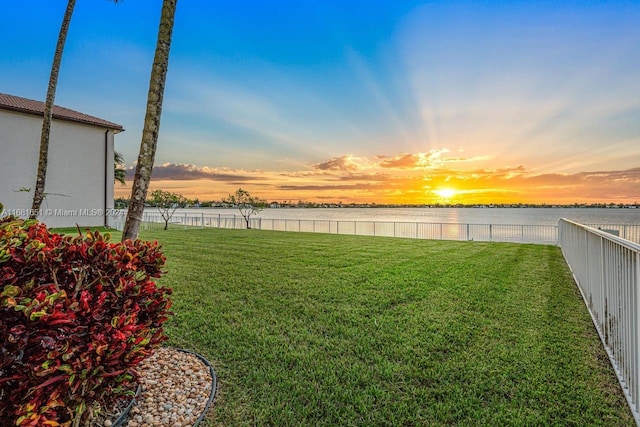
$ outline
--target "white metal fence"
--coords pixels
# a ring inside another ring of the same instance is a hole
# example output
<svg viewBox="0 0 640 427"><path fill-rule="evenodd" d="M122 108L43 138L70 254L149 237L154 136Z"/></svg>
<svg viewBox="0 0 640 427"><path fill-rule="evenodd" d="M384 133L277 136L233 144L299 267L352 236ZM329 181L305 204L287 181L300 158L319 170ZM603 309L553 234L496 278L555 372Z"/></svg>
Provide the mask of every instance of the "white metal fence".
<svg viewBox="0 0 640 427"><path fill-rule="evenodd" d="M556 245L558 241L558 226L554 225L475 224L374 221L316 220L298 219L272 219L253 216L249 222L251 228L265 230L377 236L441 240L452 240L549 244ZM171 219L169 228L181 227L188 228L224 228L241 229L246 228L246 222L240 214L207 214L203 212L176 213ZM590 226L640 244L640 225L591 224ZM144 211L142 230L159 229L164 227L164 221L158 212ZM122 230L124 225L125 215L111 216L110 226Z"/></svg>
<svg viewBox="0 0 640 427"><path fill-rule="evenodd" d="M587 306L621 384L637 424L640 425L640 416L638 410L640 399L640 245L617 237L609 232L586 226L564 219L559 221L559 244Z"/></svg>
<svg viewBox="0 0 640 427"><path fill-rule="evenodd" d="M598 229L630 241L636 243L640 243L640 225L616 224L587 224L589 227Z"/></svg>
<svg viewBox="0 0 640 427"><path fill-rule="evenodd" d="M442 240L453 240L557 244L557 226L553 225L474 224L405 222L322 220L288 219L270 219L253 216L249 222L251 228L265 230L376 236ZM169 228L181 227L188 228L246 228L246 223L242 215L233 215L194 213L178 213L171 218ZM142 230L164 228L164 221L158 212L144 212ZM113 218L112 227L122 230L124 223L124 214Z"/></svg>

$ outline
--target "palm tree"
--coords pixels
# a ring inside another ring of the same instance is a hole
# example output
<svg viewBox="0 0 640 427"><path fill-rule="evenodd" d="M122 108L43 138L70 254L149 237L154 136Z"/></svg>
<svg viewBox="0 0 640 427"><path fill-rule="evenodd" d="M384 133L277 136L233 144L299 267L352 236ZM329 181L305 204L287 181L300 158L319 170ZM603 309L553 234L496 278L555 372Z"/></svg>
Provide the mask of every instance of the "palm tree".
<svg viewBox="0 0 640 427"><path fill-rule="evenodd" d="M151 73L146 112L139 154L132 189L128 211L122 236L122 240L137 238L154 162L161 116L163 98L169 59L169 54L177 0L163 0L159 29L153 65Z"/></svg>
<svg viewBox="0 0 640 427"><path fill-rule="evenodd" d="M61 26L55 52L49 79L49 83L44 108L44 115L41 136L39 154L38 168L30 218L35 219L39 210L44 197L46 174L48 158L49 140L55 95L60 67L63 51L76 0L68 0L66 9Z"/></svg>
<svg viewBox="0 0 640 427"><path fill-rule="evenodd" d="M122 153L114 151L114 181L119 182L123 185L125 185L126 170L122 167L125 162Z"/></svg>

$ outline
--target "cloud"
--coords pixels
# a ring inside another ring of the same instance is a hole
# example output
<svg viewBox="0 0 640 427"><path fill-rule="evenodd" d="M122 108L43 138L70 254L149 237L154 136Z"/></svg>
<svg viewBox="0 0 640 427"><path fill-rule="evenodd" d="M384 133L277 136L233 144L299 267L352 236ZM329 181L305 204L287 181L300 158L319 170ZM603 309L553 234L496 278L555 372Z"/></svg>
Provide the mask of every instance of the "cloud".
<svg viewBox="0 0 640 427"><path fill-rule="evenodd" d="M376 188L380 189L387 188L382 185L374 185L367 183L360 183L358 184L349 184L333 185L329 184L323 185L284 185L279 187L280 189L285 190L293 190L316 191L325 191L348 190L360 190L364 189L371 190Z"/></svg>
<svg viewBox="0 0 640 427"><path fill-rule="evenodd" d="M356 160L353 156L349 155L339 157L335 157L331 159L324 162L319 163L312 166L314 169L326 171L339 171L354 172L362 168L362 167Z"/></svg>
<svg viewBox="0 0 640 427"><path fill-rule="evenodd" d="M418 154L410 154L403 154L390 158L391 157L380 156L378 157L380 160L378 164L380 167L387 168L413 168L417 166L420 158Z"/></svg>
<svg viewBox="0 0 640 427"><path fill-rule="evenodd" d="M244 171L223 171L206 167L199 167L189 164L181 164L165 163L165 164L153 166L152 179L159 180L174 180L178 181L189 180L209 179L210 180L235 182L239 181L261 179L257 176L248 174ZM134 179L135 167L131 167L127 169L127 178Z"/></svg>
<svg viewBox="0 0 640 427"><path fill-rule="evenodd" d="M381 155L377 155L372 158L355 157L351 154L332 158L326 161L312 165L313 169L327 171L341 171L350 173L370 169L431 169L444 166L446 162L461 161L459 158L443 158L444 154L450 151L446 149L440 149L427 152L409 153L401 153L393 156Z"/></svg>
<svg viewBox="0 0 640 427"><path fill-rule="evenodd" d="M432 150L427 153L420 152L418 153L404 153L391 157L380 155L376 157L378 166L383 168L396 169L429 168L442 167L447 160L442 158L443 154L447 153L450 150L444 149L440 150Z"/></svg>

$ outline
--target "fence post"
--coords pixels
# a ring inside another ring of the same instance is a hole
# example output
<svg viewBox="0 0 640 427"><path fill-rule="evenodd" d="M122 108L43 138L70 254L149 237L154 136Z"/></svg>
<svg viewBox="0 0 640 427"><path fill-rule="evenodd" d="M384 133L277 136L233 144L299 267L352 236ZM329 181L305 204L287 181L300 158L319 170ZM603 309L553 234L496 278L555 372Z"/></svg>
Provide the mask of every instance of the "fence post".
<svg viewBox="0 0 640 427"><path fill-rule="evenodd" d="M492 224L489 224L489 240L491 243L492 239Z"/></svg>
<svg viewBox="0 0 640 427"><path fill-rule="evenodd" d="M636 259L635 266L636 264L635 279L635 285L633 289L635 293L636 310L640 310L640 288L639 290L640 282L640 250L635 255ZM636 315L636 321L634 337L635 343L636 344L634 349L636 357L635 365L640 369L640 315ZM636 395L632 397L634 397L634 401L637 407L640 399L640 384L636 383Z"/></svg>
<svg viewBox="0 0 640 427"><path fill-rule="evenodd" d="M600 325L605 335L609 333L606 330L608 323L606 316L609 310L608 303L608 294L606 293L605 278L605 267L603 257L604 257L602 241L602 237L599 237L599 253L595 256L599 256L601 265L599 278L591 278L590 269L586 268L589 272L588 277L588 283L590 287L594 287L596 279L598 281L599 279L602 309L601 310L602 316ZM584 229L585 244L587 255L586 257L587 265L589 264L591 255L589 251L588 240L589 233ZM610 345L607 341L605 344Z"/></svg>

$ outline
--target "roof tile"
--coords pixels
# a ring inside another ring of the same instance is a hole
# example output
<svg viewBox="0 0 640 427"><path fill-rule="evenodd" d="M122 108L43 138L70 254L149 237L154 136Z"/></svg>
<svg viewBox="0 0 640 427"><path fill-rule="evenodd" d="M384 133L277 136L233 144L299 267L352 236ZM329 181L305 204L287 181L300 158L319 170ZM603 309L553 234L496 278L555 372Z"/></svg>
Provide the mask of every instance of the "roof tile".
<svg viewBox="0 0 640 427"><path fill-rule="evenodd" d="M119 132L125 130L121 125L92 116L62 107L58 106L54 106L53 117L57 119L92 125L109 129ZM11 95L0 93L0 109L10 110L30 114L41 116L44 114L44 102L32 100Z"/></svg>

